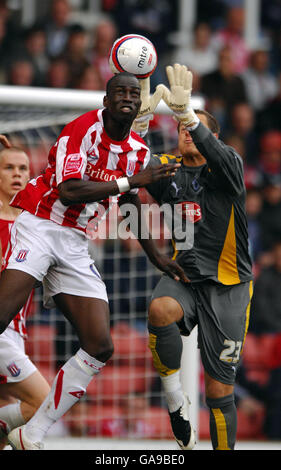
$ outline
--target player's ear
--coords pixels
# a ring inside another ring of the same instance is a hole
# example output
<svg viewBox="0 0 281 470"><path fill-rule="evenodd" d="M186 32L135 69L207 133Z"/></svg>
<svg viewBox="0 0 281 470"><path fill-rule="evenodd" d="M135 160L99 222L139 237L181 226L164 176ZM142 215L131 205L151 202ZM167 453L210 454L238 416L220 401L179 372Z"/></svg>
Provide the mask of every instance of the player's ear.
<svg viewBox="0 0 281 470"><path fill-rule="evenodd" d="M103 99L103 106L106 107L107 107L108 103L108 98L106 94Z"/></svg>

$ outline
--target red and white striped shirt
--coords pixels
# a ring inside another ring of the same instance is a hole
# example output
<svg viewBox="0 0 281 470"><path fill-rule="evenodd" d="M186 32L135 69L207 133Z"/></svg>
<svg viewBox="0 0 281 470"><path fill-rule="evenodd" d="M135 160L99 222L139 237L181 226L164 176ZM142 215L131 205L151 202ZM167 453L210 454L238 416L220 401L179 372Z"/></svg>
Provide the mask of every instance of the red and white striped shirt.
<svg viewBox="0 0 281 470"><path fill-rule="evenodd" d="M33 290L26 303L19 312L9 324L8 327L11 328L17 332L24 338L26 339L27 335L26 326L26 319L31 309L32 300L33 296ZM2 263L1 272L6 265L6 261L9 256L10 248L10 236L11 228L14 222L13 220L8 220L0 219L0 236L2 252Z"/></svg>
<svg viewBox="0 0 281 470"><path fill-rule="evenodd" d="M79 179L102 182L115 180L121 177L130 176L137 173L147 165L150 157L149 149L141 137L132 130L127 138L121 141L115 141L109 138L104 128L103 117L103 109L87 112L66 125L55 144L50 150L47 169L38 177L30 181L24 190L17 193L12 202L12 206L24 209L37 216L54 221L60 225L76 228L85 232L88 223L94 218L98 203L76 204L64 207L59 198L58 184L69 179ZM102 201L103 205L108 206L108 200Z"/></svg>

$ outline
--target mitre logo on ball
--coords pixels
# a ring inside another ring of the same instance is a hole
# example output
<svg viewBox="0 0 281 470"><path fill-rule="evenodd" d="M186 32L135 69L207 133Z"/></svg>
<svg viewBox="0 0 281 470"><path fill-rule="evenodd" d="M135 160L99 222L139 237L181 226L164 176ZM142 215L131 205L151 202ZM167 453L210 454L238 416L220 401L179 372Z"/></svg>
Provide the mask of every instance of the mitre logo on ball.
<svg viewBox="0 0 281 470"><path fill-rule="evenodd" d="M138 78L147 78L153 73L157 65L157 55L156 50L152 42L144 36L133 34L123 36L115 41L110 52L109 63L113 73L125 72L124 71L132 73Z"/></svg>

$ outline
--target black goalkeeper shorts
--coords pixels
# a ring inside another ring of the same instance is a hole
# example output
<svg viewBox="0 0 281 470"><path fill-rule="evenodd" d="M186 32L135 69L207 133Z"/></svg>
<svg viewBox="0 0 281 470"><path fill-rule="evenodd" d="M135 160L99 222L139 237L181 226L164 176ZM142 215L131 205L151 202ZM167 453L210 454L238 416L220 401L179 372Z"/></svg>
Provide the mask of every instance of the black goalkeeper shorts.
<svg viewBox="0 0 281 470"><path fill-rule="evenodd" d="M174 280L164 274L157 285L152 295L152 299L167 296L174 298L181 306L184 313L183 319L178 325L182 335L188 336L194 327L198 324L198 346L200 350L202 363L206 372L215 379L225 384L234 384L237 368L239 364L248 327L251 296L252 296L253 282L246 282L230 286L208 281L186 284Z"/></svg>

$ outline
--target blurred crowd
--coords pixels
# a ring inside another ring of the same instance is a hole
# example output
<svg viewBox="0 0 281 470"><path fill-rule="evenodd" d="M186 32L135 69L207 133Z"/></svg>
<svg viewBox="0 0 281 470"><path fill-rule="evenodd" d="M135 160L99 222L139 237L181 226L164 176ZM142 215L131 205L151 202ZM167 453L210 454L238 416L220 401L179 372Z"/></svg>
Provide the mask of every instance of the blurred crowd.
<svg viewBox="0 0 281 470"><path fill-rule="evenodd" d="M141 34L151 39L157 49L159 64L151 79L151 90L160 82L166 82L165 66L177 62L184 64L194 72L193 95L202 97L205 101L205 108L217 118L221 127L220 137L228 144L234 147L243 158L247 191L246 209L248 218L250 252L252 256L256 286L252 304L249 332L255 339L256 351L260 350L265 335L270 335L271 341L270 357L267 363L268 381L261 381L252 372L253 360L244 363L238 378L237 400L251 416L262 406L268 410L273 401L280 407L271 414L279 418L273 431L268 417L266 432L269 437L281 438L280 386L273 399L271 380L281 376L281 279L281 31L281 2L277 0L261 1L261 21L259 35L255 44L249 48L245 40L245 11L242 0L196 0L196 23L188 43L174 44L171 37L178 27L179 4L171 0L101 0L101 19L92 30L72 19L72 3L68 0L54 0L49 2L50 6L47 16L41 17L29 28L22 28L10 12L7 1L0 0L0 84L62 88L86 90L105 90L105 84L112 75L108 62L108 55L112 44L116 38L129 33ZM176 153L176 127L164 117L155 116L151 124L154 130L164 126L173 135ZM145 305L141 309L145 319ZM256 359L255 367L262 364ZM112 312L117 309L112 302ZM114 266L106 267L114 272ZM139 291L145 291L145 287L141 286ZM123 301L128 304L125 294Z"/></svg>

